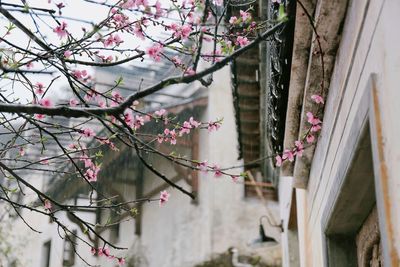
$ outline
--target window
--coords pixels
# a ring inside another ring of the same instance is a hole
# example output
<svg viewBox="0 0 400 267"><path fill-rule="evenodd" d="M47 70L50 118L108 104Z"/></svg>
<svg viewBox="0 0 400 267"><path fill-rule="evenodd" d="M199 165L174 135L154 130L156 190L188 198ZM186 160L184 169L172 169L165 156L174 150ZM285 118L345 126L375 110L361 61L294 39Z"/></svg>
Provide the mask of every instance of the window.
<svg viewBox="0 0 400 267"><path fill-rule="evenodd" d="M74 265L75 261L75 248L77 231L75 230L73 230L69 235L65 237L64 245L63 258L63 266L67 267L72 266Z"/></svg>
<svg viewBox="0 0 400 267"><path fill-rule="evenodd" d="M51 240L48 241L43 244L42 255L41 266L44 267L48 267L50 266L50 262L51 244Z"/></svg>

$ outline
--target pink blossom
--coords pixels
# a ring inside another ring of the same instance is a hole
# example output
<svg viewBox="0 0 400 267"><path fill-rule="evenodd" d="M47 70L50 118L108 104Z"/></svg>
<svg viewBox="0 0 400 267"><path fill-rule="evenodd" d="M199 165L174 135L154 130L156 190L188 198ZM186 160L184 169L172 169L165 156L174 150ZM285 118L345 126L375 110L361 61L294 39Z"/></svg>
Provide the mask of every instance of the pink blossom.
<svg viewBox="0 0 400 267"><path fill-rule="evenodd" d="M303 142L297 140L296 142L295 140L296 154L297 156L301 157L303 153L304 149Z"/></svg>
<svg viewBox="0 0 400 267"><path fill-rule="evenodd" d="M176 145L177 142L176 138L176 134L175 130L171 130L173 131L169 131L170 140L170 144L172 145Z"/></svg>
<svg viewBox="0 0 400 267"><path fill-rule="evenodd" d="M220 122L216 121L216 122L209 121L211 122L208 122L208 128L207 126L208 132L217 131L220 127L220 125L221 127Z"/></svg>
<svg viewBox="0 0 400 267"><path fill-rule="evenodd" d="M121 103L124 99L121 94L117 91L113 91L112 94L111 92L113 100L117 103Z"/></svg>
<svg viewBox="0 0 400 267"><path fill-rule="evenodd" d="M164 138L164 136L160 134L158 134L157 137L157 142L161 144L163 142Z"/></svg>
<svg viewBox="0 0 400 267"><path fill-rule="evenodd" d="M112 46L114 43L114 39L112 35L111 34L108 38L103 41L104 48L105 47Z"/></svg>
<svg viewBox="0 0 400 267"><path fill-rule="evenodd" d="M178 66L182 65L182 61L179 57L175 56L170 60L174 63L174 64Z"/></svg>
<svg viewBox="0 0 400 267"><path fill-rule="evenodd" d="M161 117L166 114L167 111L165 109L161 109L161 110L156 111L153 113L157 116Z"/></svg>
<svg viewBox="0 0 400 267"><path fill-rule="evenodd" d="M39 163L44 165L48 165L49 163L49 159L45 158L46 157L41 157Z"/></svg>
<svg viewBox="0 0 400 267"><path fill-rule="evenodd" d="M78 149L78 146L76 144L72 143L68 145L68 148L72 150Z"/></svg>
<svg viewBox="0 0 400 267"><path fill-rule="evenodd" d="M283 160L281 156L279 155L278 154L275 158L276 162L276 166L279 167L282 165Z"/></svg>
<svg viewBox="0 0 400 267"><path fill-rule="evenodd" d="M144 125L144 117L142 116L137 115L135 116L134 125L134 129L137 130L142 126Z"/></svg>
<svg viewBox="0 0 400 267"><path fill-rule="evenodd" d="M98 254L99 256L103 256L104 255L103 248L99 247L98 250Z"/></svg>
<svg viewBox="0 0 400 267"><path fill-rule="evenodd" d="M317 132L321 130L321 126L319 125L313 125L311 128L311 132Z"/></svg>
<svg viewBox="0 0 400 267"><path fill-rule="evenodd" d="M95 166L91 159L86 155L84 155L80 157L80 161L83 161L84 162L85 168L90 168L94 166Z"/></svg>
<svg viewBox="0 0 400 267"><path fill-rule="evenodd" d="M79 101L73 98L72 97L69 101L69 105L72 107L73 107L77 106L79 102L77 102Z"/></svg>
<svg viewBox="0 0 400 267"><path fill-rule="evenodd" d="M306 115L308 119L307 121L311 124L313 125L317 125L321 123L323 123L316 117L314 117L314 116L311 112L307 112Z"/></svg>
<svg viewBox="0 0 400 267"><path fill-rule="evenodd" d="M19 150L19 154L21 157L25 155L25 151L23 147L20 147Z"/></svg>
<svg viewBox="0 0 400 267"><path fill-rule="evenodd" d="M238 180L240 176L238 175L231 175L231 177L234 182L238 182Z"/></svg>
<svg viewBox="0 0 400 267"><path fill-rule="evenodd" d="M313 95L312 94L311 99L318 104L324 104L324 100L322 96L318 95Z"/></svg>
<svg viewBox="0 0 400 267"><path fill-rule="evenodd" d="M61 39L67 36L68 33L66 29L67 25L67 23L66 22L62 22L60 26L59 24L54 30L53 28L53 32L55 32L59 37Z"/></svg>
<svg viewBox="0 0 400 267"><path fill-rule="evenodd" d="M30 63L29 61L26 65L27 69L32 69L34 65L32 61Z"/></svg>
<svg viewBox="0 0 400 267"><path fill-rule="evenodd" d="M92 168L87 169L85 173L85 178L90 182L95 182L97 181L97 177L98 173L100 170L101 169L97 166L92 166Z"/></svg>
<svg viewBox="0 0 400 267"><path fill-rule="evenodd" d="M183 124L183 125L179 133L180 137L181 136L184 134L188 134L190 133L190 129L192 129L192 124L191 126L190 122L186 121Z"/></svg>
<svg viewBox="0 0 400 267"><path fill-rule="evenodd" d="M217 178L222 176L223 174L219 166L217 165L213 165L212 169L214 170L214 176Z"/></svg>
<svg viewBox="0 0 400 267"><path fill-rule="evenodd" d="M193 117L190 117L189 121L191 125L195 128L198 128L201 124L201 123L193 119Z"/></svg>
<svg viewBox="0 0 400 267"><path fill-rule="evenodd" d="M81 134L85 137L90 137L95 136L95 133L93 129L89 128L84 128L86 129L81 130Z"/></svg>
<svg viewBox="0 0 400 267"><path fill-rule="evenodd" d="M200 170L201 172L206 173L208 169L207 161L205 161L198 163L197 166Z"/></svg>
<svg viewBox="0 0 400 267"><path fill-rule="evenodd" d="M63 53L65 58L69 58L72 54L72 51L68 50L67 50Z"/></svg>
<svg viewBox="0 0 400 267"><path fill-rule="evenodd" d="M313 143L315 139L314 135L310 134L308 134L306 138L308 144L309 143Z"/></svg>
<svg viewBox="0 0 400 267"><path fill-rule="evenodd" d="M37 82L35 85L35 93L38 95L42 95L44 92L44 84L40 82Z"/></svg>
<svg viewBox="0 0 400 267"><path fill-rule="evenodd" d="M233 16L229 19L229 23L232 24L236 24L238 20L239 19L235 16Z"/></svg>
<svg viewBox="0 0 400 267"><path fill-rule="evenodd" d="M163 46L162 45L158 43L147 49L147 54L157 62L161 60L161 55L163 48Z"/></svg>
<svg viewBox="0 0 400 267"><path fill-rule="evenodd" d="M243 22L247 22L246 21L251 19L251 16L249 12L244 11L240 10L240 15L242 19Z"/></svg>
<svg viewBox="0 0 400 267"><path fill-rule="evenodd" d="M74 70L72 73L74 77L78 79L82 79L86 77L87 75L87 71L85 70L81 71L79 70Z"/></svg>
<svg viewBox="0 0 400 267"><path fill-rule="evenodd" d="M190 67L186 69L184 73L186 75L194 75L196 73L194 69L191 67Z"/></svg>
<svg viewBox="0 0 400 267"><path fill-rule="evenodd" d="M118 265L121 266L125 264L125 259L123 258L118 258Z"/></svg>
<svg viewBox="0 0 400 267"><path fill-rule="evenodd" d="M41 106L47 107L51 107L52 105L52 104L51 100L47 98L44 98L40 100L39 103Z"/></svg>
<svg viewBox="0 0 400 267"><path fill-rule="evenodd" d="M160 206L161 206L167 202L168 202L170 195L166 190L160 192L160 197L159 202Z"/></svg>
<svg viewBox="0 0 400 267"><path fill-rule="evenodd" d="M90 251L92 255L95 255L97 251L96 248L93 247L92 246Z"/></svg>
<svg viewBox="0 0 400 267"><path fill-rule="evenodd" d="M49 211L51 211L52 207L52 203L47 199L45 199L44 202L44 208Z"/></svg>
<svg viewBox="0 0 400 267"><path fill-rule="evenodd" d="M104 248L103 250L103 254L107 257L111 256L110 255L110 251L109 248Z"/></svg>
<svg viewBox="0 0 400 267"><path fill-rule="evenodd" d="M115 34L113 38L114 43L118 46L122 43L124 42L118 34Z"/></svg>
<svg viewBox="0 0 400 267"><path fill-rule="evenodd" d="M44 119L45 117L45 115L43 114L36 114L34 115L35 119L40 120Z"/></svg>
<svg viewBox="0 0 400 267"><path fill-rule="evenodd" d="M244 47L242 46L246 46L249 42L247 38L247 37L238 36L237 38L237 42L240 46Z"/></svg>
<svg viewBox="0 0 400 267"><path fill-rule="evenodd" d="M293 151L286 149L283 154L282 157L283 161L284 160L288 159L291 163L292 162L294 161L294 155Z"/></svg>
<svg viewBox="0 0 400 267"><path fill-rule="evenodd" d="M155 4L155 8L156 10L155 14L155 18L158 18L162 16L163 15L163 11L161 7L161 4L159 0L157 0Z"/></svg>

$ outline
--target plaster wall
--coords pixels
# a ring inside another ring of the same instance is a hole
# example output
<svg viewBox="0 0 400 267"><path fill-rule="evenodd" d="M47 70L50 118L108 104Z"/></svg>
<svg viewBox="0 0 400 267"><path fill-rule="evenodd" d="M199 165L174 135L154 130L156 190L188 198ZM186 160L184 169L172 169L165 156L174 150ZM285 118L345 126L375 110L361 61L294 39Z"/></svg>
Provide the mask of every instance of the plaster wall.
<svg viewBox="0 0 400 267"><path fill-rule="evenodd" d="M360 109L367 109L371 104L369 98L365 99L366 90L371 90L370 82L372 74L376 74L376 84L378 91L378 101L381 108L379 115L382 121L383 159L379 164L374 164L375 171L384 163L387 167L387 175L384 181L377 181L385 184L384 188L377 187L378 211L381 207L380 219L384 220L386 226L381 229L387 232L389 247L385 256L385 266L397 266L400 252L400 193L400 181L397 176L400 170L400 142L398 138L400 134L400 106L398 102L400 95L398 88L400 80L400 53L397 48L400 43L400 39L395 25L400 25L400 2L395 0L372 0L368 1L350 1L344 26L342 38L338 52L326 103L322 130L312 163L309 182L307 190L297 189L298 195L303 196L297 198L300 241L301 266L327 266L327 257L325 231L327 211L331 209L332 197L338 196L334 192L338 191L348 163L346 160L355 148L357 136L361 130L364 118L358 116ZM372 138L371 143L379 142ZM359 129L358 133L353 131L354 128ZM376 150L374 157L375 162Z"/></svg>

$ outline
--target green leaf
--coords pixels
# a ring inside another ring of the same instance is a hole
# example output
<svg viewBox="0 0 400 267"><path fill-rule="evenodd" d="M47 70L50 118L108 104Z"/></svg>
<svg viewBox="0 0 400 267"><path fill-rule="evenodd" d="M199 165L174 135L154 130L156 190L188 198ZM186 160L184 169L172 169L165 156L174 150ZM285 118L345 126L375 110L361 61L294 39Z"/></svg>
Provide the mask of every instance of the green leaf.
<svg viewBox="0 0 400 267"><path fill-rule="evenodd" d="M278 18L277 17L278 22L287 21L288 19L287 14L285 12L285 6L282 2L279 7Z"/></svg>

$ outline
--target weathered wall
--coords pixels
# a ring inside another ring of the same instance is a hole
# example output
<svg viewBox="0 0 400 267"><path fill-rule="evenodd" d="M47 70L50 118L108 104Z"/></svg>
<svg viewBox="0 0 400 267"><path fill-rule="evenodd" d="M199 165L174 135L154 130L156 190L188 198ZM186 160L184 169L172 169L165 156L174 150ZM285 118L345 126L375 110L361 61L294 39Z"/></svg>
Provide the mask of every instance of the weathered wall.
<svg viewBox="0 0 400 267"><path fill-rule="evenodd" d="M374 172L378 174L383 162L387 168L385 177L379 177L375 175L378 207L380 218L381 229L383 236L387 235L385 262L385 266L398 266L400 249L400 196L399 192L400 182L397 176L400 170L400 142L398 138L400 131L400 123L398 116L400 109L398 102L400 91L398 87L400 80L400 55L399 48L400 40L397 28L400 23L400 2L395 0L372 0L368 1L351 1L348 9L341 42L332 77L323 120L324 124L312 163L308 186L307 190L297 189L298 194L297 203L300 232L300 250L302 266L327 266L327 256L325 232L332 206L341 190L341 186L349 164L351 152L355 150L357 138L362 130L362 122L369 117L367 110L380 117L383 142L379 144L376 133L371 132L371 141L374 147L379 145L383 150L382 157L378 157L378 151L374 150ZM381 109L379 114L371 110L373 106L368 90L372 91L371 78L372 74L376 74L377 101ZM362 117L363 112L368 115Z"/></svg>

